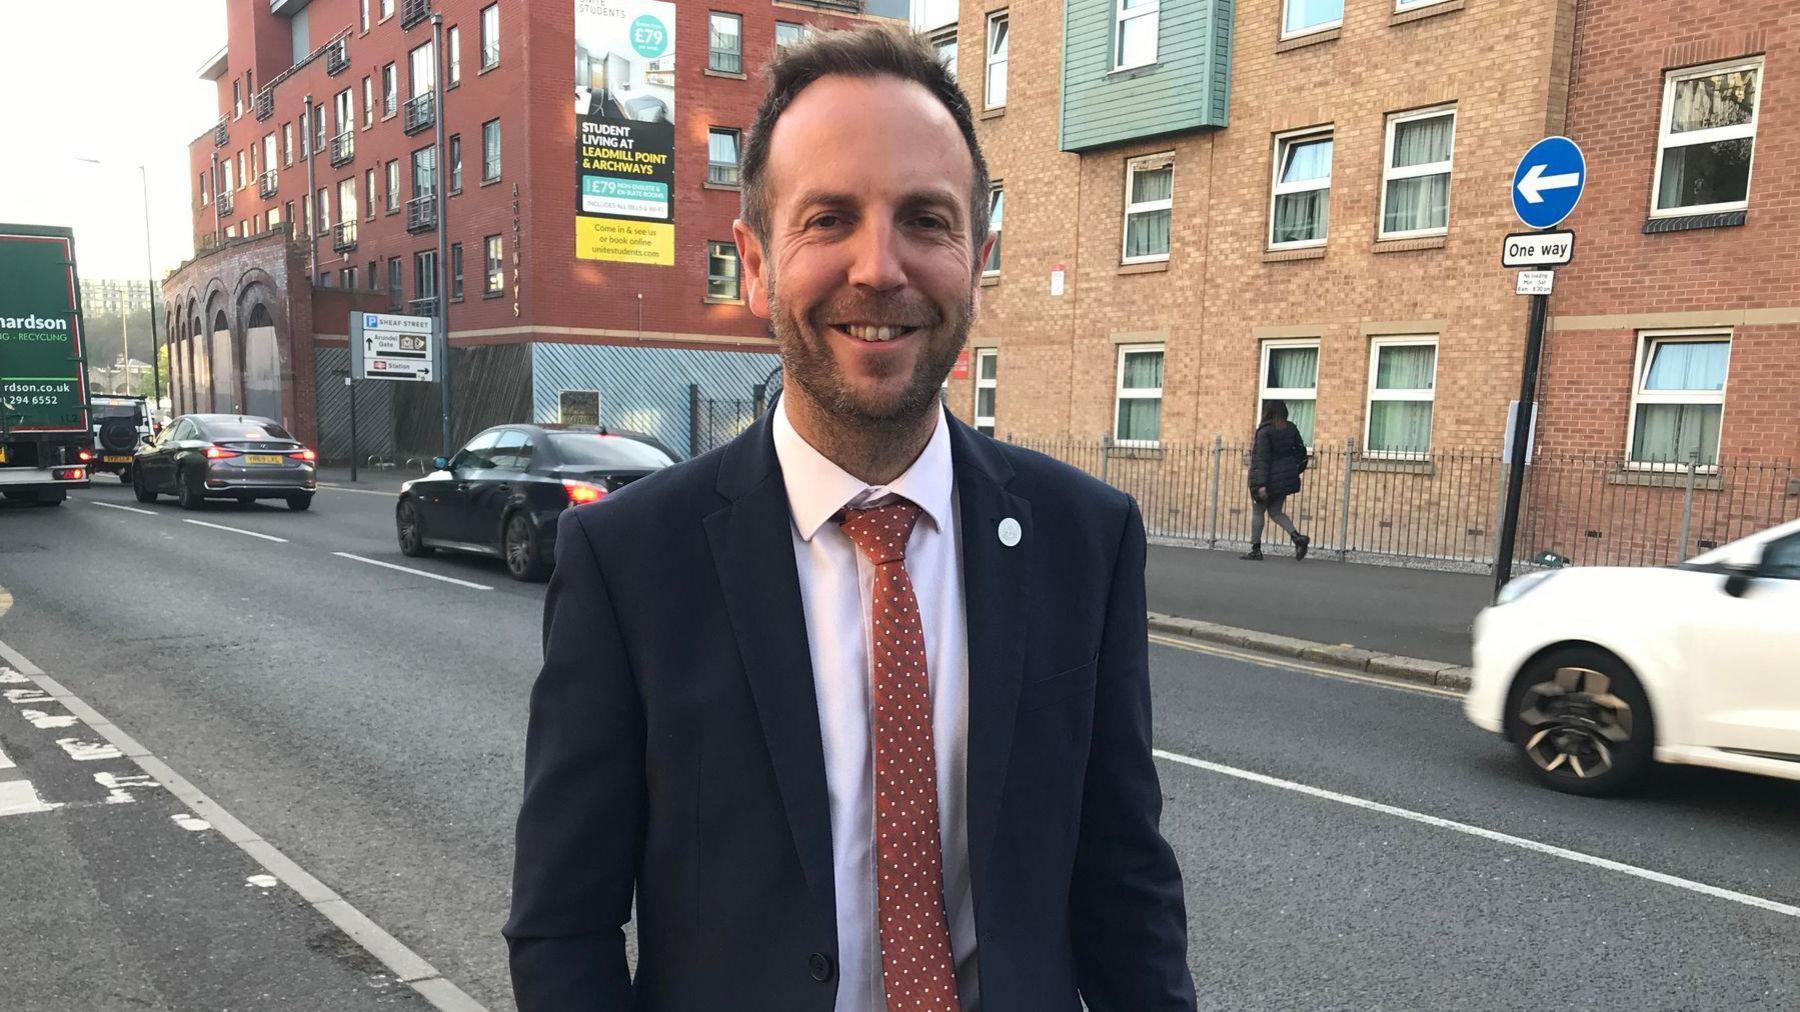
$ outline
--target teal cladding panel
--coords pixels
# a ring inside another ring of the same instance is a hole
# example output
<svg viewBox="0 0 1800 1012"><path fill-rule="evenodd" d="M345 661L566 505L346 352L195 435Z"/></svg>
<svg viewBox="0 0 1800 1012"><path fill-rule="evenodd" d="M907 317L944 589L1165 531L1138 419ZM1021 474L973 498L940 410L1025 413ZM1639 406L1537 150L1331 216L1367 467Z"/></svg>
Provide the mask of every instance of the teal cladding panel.
<svg viewBox="0 0 1800 1012"><path fill-rule="evenodd" d="M1069 0L1065 3L1060 148L1065 151L1080 151L1188 131L1227 126L1234 0L1160 0L1157 62L1150 66L1114 73L1113 62L1115 0Z"/></svg>

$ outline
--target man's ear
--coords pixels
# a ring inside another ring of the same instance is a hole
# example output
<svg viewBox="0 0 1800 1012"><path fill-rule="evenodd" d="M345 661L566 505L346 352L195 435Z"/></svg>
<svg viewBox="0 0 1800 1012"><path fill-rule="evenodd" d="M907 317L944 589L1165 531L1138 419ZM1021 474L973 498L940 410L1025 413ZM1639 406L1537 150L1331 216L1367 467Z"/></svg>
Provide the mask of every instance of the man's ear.
<svg viewBox="0 0 1800 1012"><path fill-rule="evenodd" d="M999 234L990 231L980 248L973 270L974 289L972 303L975 317L978 318L981 308L981 280L992 249L999 239Z"/></svg>
<svg viewBox="0 0 1800 1012"><path fill-rule="evenodd" d="M738 249L742 273L741 283L748 288L743 293L752 312L756 316L767 320L770 316L764 272L766 264L765 254L761 244L749 227L740 219L733 222L733 234Z"/></svg>

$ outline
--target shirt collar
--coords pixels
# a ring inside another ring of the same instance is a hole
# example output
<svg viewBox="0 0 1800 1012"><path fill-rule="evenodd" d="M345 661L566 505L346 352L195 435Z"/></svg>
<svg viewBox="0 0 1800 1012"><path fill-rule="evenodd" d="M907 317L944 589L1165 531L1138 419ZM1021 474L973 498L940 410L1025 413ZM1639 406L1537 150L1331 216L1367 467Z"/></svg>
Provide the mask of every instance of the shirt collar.
<svg viewBox="0 0 1800 1012"><path fill-rule="evenodd" d="M794 428L786 410L786 398L777 401L772 436L786 488L793 522L802 539L808 542L843 507L897 494L918 505L939 532L950 529L953 474L948 427L939 409L934 432L921 454L898 479L884 486L871 486L845 471L812 446Z"/></svg>

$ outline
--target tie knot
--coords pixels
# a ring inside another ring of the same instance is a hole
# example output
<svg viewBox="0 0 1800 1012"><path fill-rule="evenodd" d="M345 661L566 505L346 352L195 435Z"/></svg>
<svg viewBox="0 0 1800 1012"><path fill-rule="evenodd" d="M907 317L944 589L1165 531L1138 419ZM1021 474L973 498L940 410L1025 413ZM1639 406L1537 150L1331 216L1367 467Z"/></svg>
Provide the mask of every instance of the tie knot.
<svg viewBox="0 0 1800 1012"><path fill-rule="evenodd" d="M838 520L844 532L865 556L875 565L904 561L907 541L921 511L921 506L904 499L899 499L888 505L863 509L846 508L839 513Z"/></svg>

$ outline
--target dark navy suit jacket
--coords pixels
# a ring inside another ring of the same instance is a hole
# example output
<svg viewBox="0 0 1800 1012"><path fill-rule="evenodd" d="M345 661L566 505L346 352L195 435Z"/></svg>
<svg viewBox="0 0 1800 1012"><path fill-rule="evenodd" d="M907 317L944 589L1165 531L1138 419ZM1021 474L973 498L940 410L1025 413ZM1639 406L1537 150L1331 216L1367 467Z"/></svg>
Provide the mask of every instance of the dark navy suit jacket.
<svg viewBox="0 0 1800 1012"><path fill-rule="evenodd" d="M832 1012L836 995L836 934L832 844L820 727L785 491L767 415L732 444L649 477L561 517L544 627L545 662L532 694L523 808L519 817L512 914L506 926L516 998L524 1011ZM1078 1012L1078 996L1095 1012L1170 1012L1195 1008L1180 870L1158 827L1162 799L1151 751L1142 521L1131 498L1050 458L994 441L951 418L954 478L959 500L969 652L968 831L983 1012ZM1018 545L1004 546L996 531L1005 517L1023 526ZM635 913L638 944L633 978L623 928Z"/></svg>

